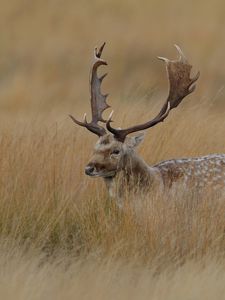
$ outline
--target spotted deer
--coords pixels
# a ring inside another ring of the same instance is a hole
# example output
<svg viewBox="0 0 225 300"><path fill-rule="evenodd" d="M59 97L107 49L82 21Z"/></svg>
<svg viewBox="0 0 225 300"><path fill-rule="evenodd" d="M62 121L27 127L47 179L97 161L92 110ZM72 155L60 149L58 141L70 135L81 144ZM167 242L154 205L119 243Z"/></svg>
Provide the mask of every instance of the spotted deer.
<svg viewBox="0 0 225 300"><path fill-rule="evenodd" d="M109 106L106 101L107 96L101 93L101 84L106 74L98 78L97 70L101 66L108 65L101 57L105 42L99 49L95 48L94 56L94 62L91 69L90 76L90 98L92 115L92 119L89 123L85 113L83 122L79 121L70 115L71 119L77 124L86 128L99 137L94 149L93 156L85 168L85 173L92 177L102 177L106 184L110 196L116 196L115 191L119 192L120 196L125 185L150 190L154 187L162 191L170 190L174 186L189 188L194 186L198 189L205 187L221 188L224 187L225 173L225 154L216 154L195 158L172 159L150 166L139 156L135 150L138 145L143 139L143 134L139 134L135 136L128 136L132 133L145 130L152 127L165 120L168 116L171 110L177 107L187 95L191 94L195 89L195 83L199 77L199 72L192 78L190 78L191 67L180 48L175 45L180 57L176 60L172 60L162 57L157 57L165 63L169 84L169 92L166 100L160 111L155 118L142 124L137 125L124 129L117 129L111 126L113 111L107 121L103 117L103 113ZM115 188L115 179L120 177L119 183L119 187Z"/></svg>

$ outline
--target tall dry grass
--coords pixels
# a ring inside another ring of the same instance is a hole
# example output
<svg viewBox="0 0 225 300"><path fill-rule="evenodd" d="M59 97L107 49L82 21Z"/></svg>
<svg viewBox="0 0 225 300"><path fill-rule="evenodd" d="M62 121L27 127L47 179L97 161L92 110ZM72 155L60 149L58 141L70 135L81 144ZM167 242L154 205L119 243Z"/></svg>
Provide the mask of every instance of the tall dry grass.
<svg viewBox="0 0 225 300"><path fill-rule="evenodd" d="M7 299L203 299L224 299L224 201L219 195L183 193L163 198L151 193L145 197L127 196L123 210L119 210L115 204L108 200L103 182L85 177L83 170L91 152L95 137L72 124L67 115L72 112L78 117L88 110L88 73L93 47L103 41L107 42L104 56L109 63L109 74L104 83L103 89L110 92L109 102L114 106L116 125L124 126L146 120L158 111L166 95L166 77L164 66L155 60L155 56L162 55L173 58L176 54L172 46L175 42L182 47L196 70L201 70L201 75L196 92L182 103L165 122L148 132L139 150L141 156L151 164L174 157L194 156L224 152L225 146L224 133L225 123L224 80L225 76L224 59L224 2L219 0L213 1L183 2L175 0L171 2L159 1L70 1L54 0L42 1L13 0L0 2L0 175L0 299Z"/></svg>
<svg viewBox="0 0 225 300"><path fill-rule="evenodd" d="M224 261L224 200L215 195L206 194L201 197L196 194L185 193L163 198L151 193L146 196L127 195L123 211L109 200L103 184L100 180L93 180L85 176L83 170L91 152L93 137L81 129L76 129L67 119L60 123L54 122L48 125L41 125L41 121L19 123L6 127L2 126L0 145L1 158L0 163L1 176L0 181L0 262L2 270L0 293L4 299L12 299L17 292L19 299L34 299L65 298L100 299L118 297L122 299L146 299L150 297L162 299L166 296L173 298L183 294L184 299L193 296L201 298L204 294L218 296L223 295ZM144 143L140 149L140 154L152 164L162 158L185 155L190 156L222 151L224 149L223 128L219 126L224 118L218 113L212 114L210 119L204 110L194 116L187 106L185 119L175 112L169 120L147 135ZM140 103L140 114L136 121L143 117L144 105ZM134 106L128 110L130 115L137 111ZM195 130L200 118L203 124ZM202 292L206 283L209 292Z"/></svg>

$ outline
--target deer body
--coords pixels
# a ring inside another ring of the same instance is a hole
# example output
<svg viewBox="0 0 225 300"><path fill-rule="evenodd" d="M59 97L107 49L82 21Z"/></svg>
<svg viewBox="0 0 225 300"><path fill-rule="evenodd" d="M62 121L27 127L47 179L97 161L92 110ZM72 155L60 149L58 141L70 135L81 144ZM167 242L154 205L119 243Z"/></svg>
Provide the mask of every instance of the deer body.
<svg viewBox="0 0 225 300"><path fill-rule="evenodd" d="M97 72L98 67L102 65L108 65L101 57L105 43L99 50L95 49L94 62L91 71L90 84L91 98L92 120L88 123L85 114L83 122L77 121L74 117L70 116L75 123L88 129L99 137L94 149L93 155L85 169L86 174L93 177L102 177L106 184L110 196L121 195L125 187L132 188L140 188L144 190L151 190L155 188L160 191L170 190L177 186L186 189L195 188L199 190L204 188L225 189L225 154L214 154L196 158L173 159L161 162L153 166L149 166L136 152L136 147L143 139L143 133L132 137L128 134L145 130L156 125L160 122L164 121L172 109L176 108L186 96L193 92L195 88L194 84L199 76L199 72L194 78L190 78L191 66L178 46L176 46L179 53L179 60L171 60L160 57L158 58L165 62L169 84L169 91L167 99L157 116L153 119L143 124L137 125L124 129L116 129L111 126L112 118L112 112L107 121L103 119L102 112L109 107L106 101L107 95L103 95L100 89L102 81L105 75L98 77ZM105 129L99 122L107 124ZM119 181L119 187L114 184ZM120 180L116 180L118 176Z"/></svg>
<svg viewBox="0 0 225 300"><path fill-rule="evenodd" d="M126 183L123 180L119 181L119 186L116 187L115 178L105 178L106 185L110 196L116 199L120 199L122 197L124 189L126 190L130 179L131 179L131 188L134 186L150 191L154 189L159 192L164 193L172 190L173 191L177 189L188 190L196 189L200 191L207 189L216 191L225 192L225 154L214 154L195 158L171 159L173 160L163 161L156 165L149 166L138 158L135 157L131 164L134 163L135 167L121 170L121 179L126 178Z"/></svg>
<svg viewBox="0 0 225 300"><path fill-rule="evenodd" d="M208 188L212 188L215 190L221 190L225 188L225 154L212 154L210 155L193 158L175 159L161 162L153 167L158 169L162 177L163 183L164 188L171 188L174 184L178 184L185 188L195 188L199 189Z"/></svg>
<svg viewBox="0 0 225 300"><path fill-rule="evenodd" d="M129 138L123 143L116 141L112 135L108 134L100 138L95 147L93 155L85 170L87 175L95 177L102 177L105 181L110 197L120 198L128 187L132 189L136 187L149 191L153 189L162 192L178 188L187 189L198 189L198 191L207 188L211 188L214 190L220 190L225 189L225 154L213 154L205 156L193 158L173 159L164 161L152 166L148 165L137 153L135 148L143 140L143 135Z"/></svg>

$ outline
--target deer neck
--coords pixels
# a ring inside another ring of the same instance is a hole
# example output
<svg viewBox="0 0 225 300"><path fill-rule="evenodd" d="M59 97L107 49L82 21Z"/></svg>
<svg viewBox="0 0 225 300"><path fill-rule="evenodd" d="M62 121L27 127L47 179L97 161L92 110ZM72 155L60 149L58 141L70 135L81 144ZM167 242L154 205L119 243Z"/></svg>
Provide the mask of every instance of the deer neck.
<svg viewBox="0 0 225 300"><path fill-rule="evenodd" d="M161 175L158 169L154 167L150 167L146 162L133 151L133 152L126 155L125 158L124 164L121 170L116 177L118 177L119 186L117 186L115 182L117 181L115 177L107 178L104 179L109 193L109 196L114 198L116 196L122 196L124 188L146 187L148 190L156 187L158 191L158 189L162 190L163 186L163 183Z"/></svg>
<svg viewBox="0 0 225 300"><path fill-rule="evenodd" d="M160 174L156 168L151 167L139 156L138 156L136 152L132 151L130 154L125 157L125 164L123 170L128 180L132 180L134 184L147 185L147 186L159 181L160 181Z"/></svg>
<svg viewBox="0 0 225 300"><path fill-rule="evenodd" d="M137 178L141 181L144 181L148 179L149 177L149 173L148 171L149 167L144 160L140 157L134 152L131 152L128 156L128 153L125 157L125 161L124 166L122 170L125 174L127 178L133 178L133 177Z"/></svg>

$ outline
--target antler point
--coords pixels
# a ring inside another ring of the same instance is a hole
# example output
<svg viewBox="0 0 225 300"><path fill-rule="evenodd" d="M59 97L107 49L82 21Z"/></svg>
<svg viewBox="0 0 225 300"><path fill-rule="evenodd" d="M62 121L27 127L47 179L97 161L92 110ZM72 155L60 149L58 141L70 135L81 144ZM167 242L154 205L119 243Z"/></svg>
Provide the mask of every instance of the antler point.
<svg viewBox="0 0 225 300"><path fill-rule="evenodd" d="M170 110L171 104L170 106L170 101L168 102L167 111Z"/></svg>
<svg viewBox="0 0 225 300"><path fill-rule="evenodd" d="M69 113L69 117L74 121L75 118L70 114Z"/></svg>
<svg viewBox="0 0 225 300"><path fill-rule="evenodd" d="M174 44L174 45L178 52L180 56L179 61L183 63L187 63L187 60L183 52L180 47L176 44Z"/></svg>
<svg viewBox="0 0 225 300"><path fill-rule="evenodd" d="M190 94L195 90L196 86L195 84L193 85L189 88L188 94L189 93Z"/></svg>
<svg viewBox="0 0 225 300"><path fill-rule="evenodd" d="M77 120L71 115L69 114L70 119L71 118L73 122L81 126L83 126L82 122L81 122Z"/></svg>
<svg viewBox="0 0 225 300"><path fill-rule="evenodd" d="M83 120L84 118L84 123L87 124L87 113L84 113L84 117Z"/></svg>
<svg viewBox="0 0 225 300"><path fill-rule="evenodd" d="M109 74L107 73L106 73L102 75L99 79L102 83L102 80Z"/></svg>
<svg viewBox="0 0 225 300"><path fill-rule="evenodd" d="M158 59L163 61L167 63L169 62L169 59L165 58L166 57L157 56Z"/></svg>
<svg viewBox="0 0 225 300"><path fill-rule="evenodd" d="M114 113L114 111L112 110L109 116L108 121L111 122L112 121L112 117Z"/></svg>

